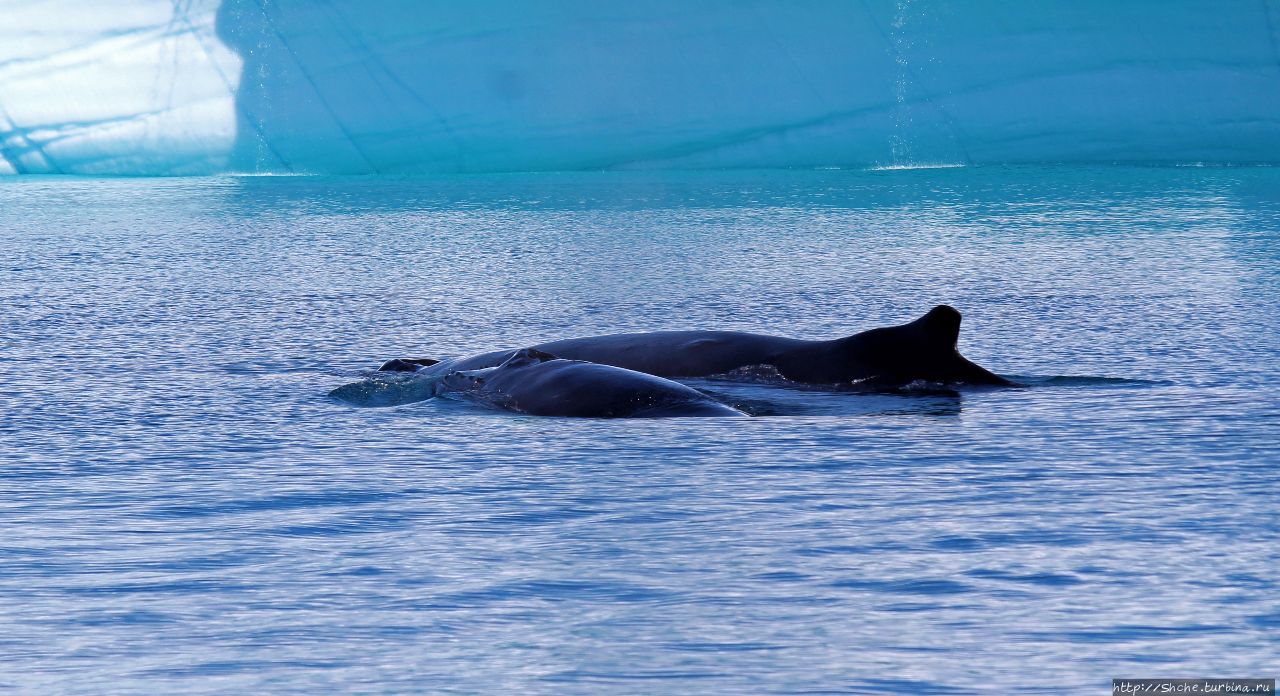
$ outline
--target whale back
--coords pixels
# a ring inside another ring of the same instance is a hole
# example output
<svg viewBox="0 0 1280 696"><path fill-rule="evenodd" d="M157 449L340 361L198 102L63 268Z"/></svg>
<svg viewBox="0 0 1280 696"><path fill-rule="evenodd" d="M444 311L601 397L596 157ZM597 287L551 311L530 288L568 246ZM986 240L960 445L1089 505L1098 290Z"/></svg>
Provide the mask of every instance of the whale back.
<svg viewBox="0 0 1280 696"><path fill-rule="evenodd" d="M710 377L759 368L771 369L790 382L862 389L897 388L915 381L1008 386L1014 384L965 359L957 350L961 313L947 305L938 305L918 319L902 325L872 329L845 338L828 341L811 341L732 331L672 331L596 336L555 341L524 349L499 351L437 362L427 359L397 360L384 364L383 370L405 369L440 377L454 372L502 367L509 378L520 369L545 364L559 358L569 361L584 361L665 378ZM572 379L557 380L556 384L574 383L577 375Z"/></svg>
<svg viewBox="0 0 1280 696"><path fill-rule="evenodd" d="M582 417L606 417L739 416L745 415L689 387L667 379L622 368L576 360L567 360L534 348L516 350L500 365L480 369L456 371L446 376L442 383L444 391L463 395L495 407L532 415Z"/></svg>

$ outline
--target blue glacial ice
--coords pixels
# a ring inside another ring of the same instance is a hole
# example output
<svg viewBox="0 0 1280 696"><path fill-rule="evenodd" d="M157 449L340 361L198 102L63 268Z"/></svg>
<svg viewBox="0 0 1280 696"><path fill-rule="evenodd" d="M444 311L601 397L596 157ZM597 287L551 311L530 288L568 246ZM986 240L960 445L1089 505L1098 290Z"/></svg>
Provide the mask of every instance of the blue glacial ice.
<svg viewBox="0 0 1280 696"><path fill-rule="evenodd" d="M0 0L0 173L179 174L232 172L381 173L646 168L785 167L882 167L1034 162L1280 163L1280 9L1267 2L946 2L935 0L796 2L788 0L656 0L646 3L382 0Z"/></svg>

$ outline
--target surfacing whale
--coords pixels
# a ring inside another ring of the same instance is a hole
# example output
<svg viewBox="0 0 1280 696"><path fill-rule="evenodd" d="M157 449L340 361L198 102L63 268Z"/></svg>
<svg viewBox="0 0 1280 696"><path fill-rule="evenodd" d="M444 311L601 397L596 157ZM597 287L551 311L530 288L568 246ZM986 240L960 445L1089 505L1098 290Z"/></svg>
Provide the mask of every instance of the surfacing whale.
<svg viewBox="0 0 1280 696"><path fill-rule="evenodd" d="M563 359L536 349L521 349L514 352L499 365L477 369L448 371L436 385L436 393L463 396L489 406L524 414L542 416L618 418L729 416L742 417L746 414L719 402L694 389L670 380L622 368L582 361Z"/></svg>
<svg viewBox="0 0 1280 696"><path fill-rule="evenodd" d="M758 368L771 370L787 383L855 389L894 389L918 382L1015 387L1014 383L964 358L957 350L961 313L948 305L939 305L918 319L902 325L872 329L843 338L826 341L813 341L731 331L673 331L608 335L554 341L537 345L532 348L564 359L590 362L667 378L715 377ZM420 368L413 363L431 363L430 359L392 360L381 369L469 370L498 365L512 356L512 351L497 351Z"/></svg>

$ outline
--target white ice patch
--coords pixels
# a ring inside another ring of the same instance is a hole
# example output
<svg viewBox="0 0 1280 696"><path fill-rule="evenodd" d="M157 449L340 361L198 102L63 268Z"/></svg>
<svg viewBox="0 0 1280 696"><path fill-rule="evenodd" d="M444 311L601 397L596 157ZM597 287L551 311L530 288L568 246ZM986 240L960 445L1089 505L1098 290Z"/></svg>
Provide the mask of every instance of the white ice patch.
<svg viewBox="0 0 1280 696"><path fill-rule="evenodd" d="M214 23L220 0L0 0L0 170L7 173L128 174L179 174L212 173L225 170L236 135L235 97L239 84L241 60L217 40Z"/></svg>

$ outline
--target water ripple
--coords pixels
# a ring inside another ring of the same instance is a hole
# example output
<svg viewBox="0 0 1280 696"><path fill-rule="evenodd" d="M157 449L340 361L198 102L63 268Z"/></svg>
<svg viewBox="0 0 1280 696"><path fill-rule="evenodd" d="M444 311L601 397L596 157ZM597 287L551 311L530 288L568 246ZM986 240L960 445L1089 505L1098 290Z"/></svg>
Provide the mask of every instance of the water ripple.
<svg viewBox="0 0 1280 696"><path fill-rule="evenodd" d="M386 179L0 179L0 513L0 687L20 692L879 693L1095 692L1114 676L1199 672L1251 675L1274 661L1278 606L1275 492L1280 481L1280 172L1261 169L1007 168L885 172L618 173ZM324 395L396 355L446 356L596 333L711 327L826 338L910 319L939 301L965 311L961 350L1028 388L855 395L708 379L694 385L766 417L720 422L541 419L478 411L457 401L404 399L395 377L370 390L402 405L362 409Z"/></svg>

